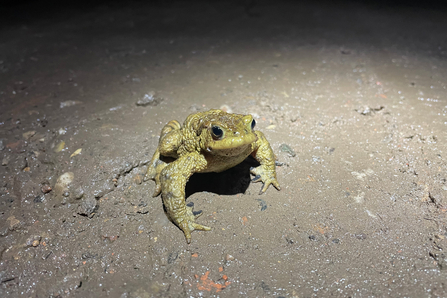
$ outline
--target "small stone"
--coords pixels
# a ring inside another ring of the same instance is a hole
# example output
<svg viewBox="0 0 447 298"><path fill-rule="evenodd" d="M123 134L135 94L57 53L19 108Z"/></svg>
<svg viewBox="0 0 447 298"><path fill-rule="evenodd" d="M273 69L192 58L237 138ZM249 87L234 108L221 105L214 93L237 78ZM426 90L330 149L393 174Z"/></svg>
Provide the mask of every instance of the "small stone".
<svg viewBox="0 0 447 298"><path fill-rule="evenodd" d="M231 255L229 254L226 254L225 259L227 261L232 261L236 259Z"/></svg>
<svg viewBox="0 0 447 298"><path fill-rule="evenodd" d="M70 107L78 104L82 104L82 101L66 100L68 101L60 102L60 107L61 109L66 107Z"/></svg>
<svg viewBox="0 0 447 298"><path fill-rule="evenodd" d="M152 106L157 106L163 99L155 95L155 92L151 91L151 92L144 94L144 96L136 102L137 107L138 106L142 106L144 107L149 105Z"/></svg>
<svg viewBox="0 0 447 298"><path fill-rule="evenodd" d="M225 105L222 105L218 108L221 110L228 113L232 113L232 111L231 107L227 106L229 105L223 104Z"/></svg>
<svg viewBox="0 0 447 298"><path fill-rule="evenodd" d="M45 196L43 195L39 195L35 197L33 201L35 202L33 203L40 203L44 201L45 200Z"/></svg>
<svg viewBox="0 0 447 298"><path fill-rule="evenodd" d="M4 166L8 165L9 161L9 157L7 156L3 158L2 161L2 166Z"/></svg>
<svg viewBox="0 0 447 298"><path fill-rule="evenodd" d="M360 240L364 240L368 237L364 234L362 233L358 234L356 234L355 237Z"/></svg>
<svg viewBox="0 0 447 298"><path fill-rule="evenodd" d="M294 151L289 145L285 144L281 144L279 148L281 151L289 154L289 156L294 157L296 156L296 153Z"/></svg>
<svg viewBox="0 0 447 298"><path fill-rule="evenodd" d="M2 137L2 139L0 139L0 151L3 151L5 148L5 141Z"/></svg>
<svg viewBox="0 0 447 298"><path fill-rule="evenodd" d="M74 152L70 155L70 159L71 158L81 153L82 152L82 148L78 148L80 149L75 150L75 152Z"/></svg>
<svg viewBox="0 0 447 298"><path fill-rule="evenodd" d="M63 151L65 147L65 143L64 141L60 141L55 147L53 150L56 154L57 153Z"/></svg>
<svg viewBox="0 0 447 298"><path fill-rule="evenodd" d="M42 193L47 193L51 191L52 190L51 186L47 185L43 185L41 189Z"/></svg>
<svg viewBox="0 0 447 298"><path fill-rule="evenodd" d="M69 187L71 184L74 178L74 173L72 172L67 172L63 174L58 178L54 187L54 191L56 196L60 198L67 192L69 191Z"/></svg>
<svg viewBox="0 0 447 298"><path fill-rule="evenodd" d="M366 106L362 107L360 107L357 109L355 111L362 115L371 115L371 111L370 107Z"/></svg>
<svg viewBox="0 0 447 298"><path fill-rule="evenodd" d="M29 131L22 134L22 135L24 139L29 139L36 134L36 131Z"/></svg>
<svg viewBox="0 0 447 298"><path fill-rule="evenodd" d="M102 239L105 240L110 240L108 241L112 242L116 241L119 237L119 235L115 235L111 236L102 235Z"/></svg>
<svg viewBox="0 0 447 298"><path fill-rule="evenodd" d="M26 240L26 246L31 247L31 246L35 247L39 245L40 244L41 236L39 235L34 235L30 237Z"/></svg>
<svg viewBox="0 0 447 298"><path fill-rule="evenodd" d="M77 200L81 199L84 195L84 191L82 187L81 188L80 186L76 188L72 193L73 198Z"/></svg>
<svg viewBox="0 0 447 298"><path fill-rule="evenodd" d="M141 174L137 174L133 177L135 178L133 179L136 184L141 184L143 182L143 178Z"/></svg>
<svg viewBox="0 0 447 298"><path fill-rule="evenodd" d="M16 216L11 216L7 218L7 221L9 221L9 229L12 230L13 230L20 225L20 221L19 220L14 217Z"/></svg>
<svg viewBox="0 0 447 298"><path fill-rule="evenodd" d="M91 196L84 198L78 208L78 214L83 215L88 217L92 217L98 206L97 204L97 200L93 197L89 197Z"/></svg>

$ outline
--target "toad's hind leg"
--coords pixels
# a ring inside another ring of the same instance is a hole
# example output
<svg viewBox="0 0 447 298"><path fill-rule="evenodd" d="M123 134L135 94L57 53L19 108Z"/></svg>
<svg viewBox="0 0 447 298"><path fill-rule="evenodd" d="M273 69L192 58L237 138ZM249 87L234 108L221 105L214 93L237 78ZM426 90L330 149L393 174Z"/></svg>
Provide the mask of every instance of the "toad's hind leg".
<svg viewBox="0 0 447 298"><path fill-rule="evenodd" d="M211 228L196 223L195 219L201 214L195 215L191 207L187 207L185 203L185 187L188 180L191 175L204 169L207 164L206 159L201 155L197 153L190 153L179 158L165 167L160 175L160 179L162 187L162 198L167 215L184 233L187 243L191 243L191 232L194 230L210 230Z"/></svg>
<svg viewBox="0 0 447 298"><path fill-rule="evenodd" d="M160 136L158 147L155 152L149 164L149 166L144 179L146 181L150 179L155 180L156 186L153 195L154 197L158 195L161 191L160 176L161 171L167 166L167 163L160 159L160 155L177 158L177 152L176 152L181 141L181 137L180 130L181 126L179 122L175 120L172 120L165 125L162 130Z"/></svg>

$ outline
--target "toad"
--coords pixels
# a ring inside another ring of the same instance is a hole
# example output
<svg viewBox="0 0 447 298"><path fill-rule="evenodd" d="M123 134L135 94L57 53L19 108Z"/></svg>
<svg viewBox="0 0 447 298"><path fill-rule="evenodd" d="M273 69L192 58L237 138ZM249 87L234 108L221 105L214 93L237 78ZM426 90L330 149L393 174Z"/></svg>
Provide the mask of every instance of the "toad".
<svg viewBox="0 0 447 298"><path fill-rule="evenodd" d="M256 122L251 115L232 114L219 110L210 110L205 112L199 112L188 116L182 126L176 119L171 121L162 128L158 146L150 162L146 175L145 180L153 179L156 184L153 196L161 195L167 217L182 230L186 238L187 243L191 243L191 231L196 230L208 230L212 228L196 223L196 219L202 212L193 212L193 208L186 205L185 200L185 185L193 173L221 172L233 167L245 160L250 154L261 164L249 170L255 176L251 182L263 182L260 194L264 193L271 184L280 191L280 186L276 178L275 157L270 145L262 132L254 130Z"/></svg>

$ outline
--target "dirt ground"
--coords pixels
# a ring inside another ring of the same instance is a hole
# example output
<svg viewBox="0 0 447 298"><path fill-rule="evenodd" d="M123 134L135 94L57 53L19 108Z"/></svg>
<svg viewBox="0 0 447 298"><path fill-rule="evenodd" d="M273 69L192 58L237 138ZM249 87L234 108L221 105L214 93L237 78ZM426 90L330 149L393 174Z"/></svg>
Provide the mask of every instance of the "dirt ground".
<svg viewBox="0 0 447 298"><path fill-rule="evenodd" d="M55 9L23 8L25 18L15 18L11 8L0 30L0 259L0 297L418 297L447 297L447 60L447 13L422 7L349 2L267 2L258 1L204 2L115 3ZM182 121L191 113L218 107L255 117L258 130L264 132L278 159L277 171L281 192L270 187L265 195L258 194L262 184L249 182L250 160L222 174L195 174L187 185L188 201L204 213L197 221L214 229L209 232L193 232L190 246L179 229L166 218L160 197L152 198L155 182L142 180L157 143L161 128L171 119Z"/></svg>

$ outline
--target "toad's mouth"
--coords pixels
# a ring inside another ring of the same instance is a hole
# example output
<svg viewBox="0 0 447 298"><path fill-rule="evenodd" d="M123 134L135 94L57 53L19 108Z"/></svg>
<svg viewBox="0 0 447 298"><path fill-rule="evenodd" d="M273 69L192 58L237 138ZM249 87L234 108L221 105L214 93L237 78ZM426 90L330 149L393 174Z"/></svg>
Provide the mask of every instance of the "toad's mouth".
<svg viewBox="0 0 447 298"><path fill-rule="evenodd" d="M207 147L207 151L211 152L214 151L224 151L233 154L224 154L227 155L236 155L240 152L244 151L249 145L257 141L257 136L254 132L246 135L230 138L232 137L228 137L222 140L218 140L210 142Z"/></svg>

